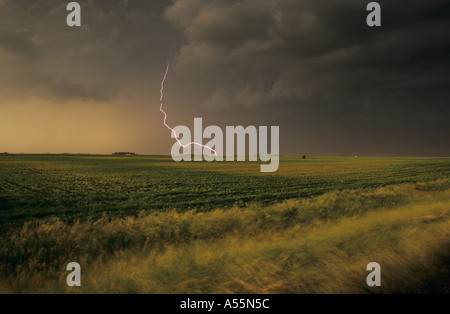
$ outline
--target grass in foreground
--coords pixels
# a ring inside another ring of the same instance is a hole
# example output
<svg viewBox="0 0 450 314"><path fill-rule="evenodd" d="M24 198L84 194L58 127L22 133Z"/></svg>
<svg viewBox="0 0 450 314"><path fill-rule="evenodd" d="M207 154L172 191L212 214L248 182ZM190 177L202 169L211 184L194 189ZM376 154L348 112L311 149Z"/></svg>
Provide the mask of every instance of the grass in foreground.
<svg viewBox="0 0 450 314"><path fill-rule="evenodd" d="M250 205L245 208L218 209L207 212L190 211L146 212L134 217L89 219L72 223L56 218L27 222L3 235L0 241L0 292L149 293L334 293L449 292L450 230L450 179L431 182L329 192L309 199L291 200L265 207ZM82 265L82 288L70 288L65 285L65 266L74 260ZM369 288L366 284L366 265L373 260L381 264L382 287Z"/></svg>

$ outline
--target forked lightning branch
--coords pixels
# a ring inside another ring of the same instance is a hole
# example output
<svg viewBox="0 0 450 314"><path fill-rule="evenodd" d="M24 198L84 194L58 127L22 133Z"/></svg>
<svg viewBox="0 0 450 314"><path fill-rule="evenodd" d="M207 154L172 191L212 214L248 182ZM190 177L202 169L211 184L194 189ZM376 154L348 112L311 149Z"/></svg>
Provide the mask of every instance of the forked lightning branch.
<svg viewBox="0 0 450 314"><path fill-rule="evenodd" d="M189 127L181 125L172 128L166 123L167 117L167 113L163 110L164 84L166 80L169 68L168 63L161 83L160 96L160 110L164 115L163 123L171 132L171 136L176 141L172 147L171 152L172 159L177 162L184 161L235 161L255 161L259 160L266 163L260 166L260 172L274 172L278 169L279 163L279 126L270 126L270 133L271 137L270 146L270 153L268 145L268 126L259 126L258 129L254 126L248 126L245 128L242 126L226 126L226 152L224 152L224 134L222 130L219 126L208 126L203 130L202 118L194 118L194 129L193 140L191 131ZM203 139L211 139L205 144L203 144ZM246 140L248 136L248 143Z"/></svg>

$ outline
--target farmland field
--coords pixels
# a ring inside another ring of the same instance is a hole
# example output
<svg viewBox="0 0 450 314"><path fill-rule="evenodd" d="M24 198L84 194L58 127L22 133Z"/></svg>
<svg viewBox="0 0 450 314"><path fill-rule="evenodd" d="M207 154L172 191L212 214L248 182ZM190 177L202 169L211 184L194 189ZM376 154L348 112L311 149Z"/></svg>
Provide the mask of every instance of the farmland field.
<svg viewBox="0 0 450 314"><path fill-rule="evenodd" d="M114 292L153 293L251 293L396 292L448 292L450 251L450 158L307 157L281 157L279 171L272 173L259 173L260 162L192 162L176 163L164 156L137 156L131 157L52 155L6 155L0 158L0 292L58 292L91 293ZM68 288L65 283L66 265L73 261L79 262L83 270L82 287ZM378 261L383 269L383 287L369 288L366 283L366 264Z"/></svg>

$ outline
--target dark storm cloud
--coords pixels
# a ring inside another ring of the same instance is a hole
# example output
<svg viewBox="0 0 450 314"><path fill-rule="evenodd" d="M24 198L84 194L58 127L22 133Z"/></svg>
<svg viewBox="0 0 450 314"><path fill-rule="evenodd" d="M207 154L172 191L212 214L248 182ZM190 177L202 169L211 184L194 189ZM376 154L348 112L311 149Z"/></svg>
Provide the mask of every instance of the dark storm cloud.
<svg viewBox="0 0 450 314"><path fill-rule="evenodd" d="M9 52L16 55L21 56L28 58L35 58L41 55L41 47L34 42L33 41L31 33L25 30L4 30L0 29L0 47Z"/></svg>
<svg viewBox="0 0 450 314"><path fill-rule="evenodd" d="M9 97L26 95L57 102L85 101L113 103L123 101L125 106L136 106L136 112L142 113L149 103L158 102L160 80L166 61L171 61L166 97L171 123L188 123L185 118L198 114L214 124L279 125L281 132L281 149L283 154L450 154L446 144L450 141L449 106L450 56L450 2L442 0L405 2L399 0L379 1L382 9L381 28L371 28L366 25L366 6L370 1L345 0L337 1L311 0L151 0L80 0L82 11L82 28L70 28L65 24L67 2L58 0L0 0L0 91Z"/></svg>
<svg viewBox="0 0 450 314"><path fill-rule="evenodd" d="M216 0L198 2L175 0L173 5L165 10L165 17L183 30L188 41L181 48L177 61L177 70L192 79L189 83L196 92L203 92L203 110L219 110L223 113L238 110L273 124L281 124L285 132L281 142L287 143L294 142L305 152L318 153L350 153L354 151L369 154L435 154L450 154L445 144L449 139L450 127L445 117L449 117L450 41L447 35L450 30L450 4L443 0L414 2L394 1L379 1L382 9L382 28L371 28L366 25L366 1L321 1L313 0L295 1L245 0L232 2ZM290 145L281 145L289 152L300 151ZM298 133L303 134L304 141L298 143ZM251 107L256 114L239 108Z"/></svg>
<svg viewBox="0 0 450 314"><path fill-rule="evenodd" d="M440 82L449 80L448 64L449 41L445 34L450 28L450 19L444 13L450 6L444 1L423 2L405 5L402 1L380 1L382 8L382 28L368 28L365 23L367 2L361 1L276 1L246 0L235 2L220 1L194 2L188 8L185 1L178 0L164 12L166 17L183 28L188 42L182 48L177 61L179 70L190 74L195 71L200 72L197 76L204 79L202 86L210 86L211 98L205 102L209 106L224 108L235 105L259 105L269 100L286 99L311 100L317 97L326 97L336 101L345 99L347 107L350 94L354 105L378 97L374 94L388 93L391 98L396 94L409 94L409 98L414 98L413 93L421 89L438 93L446 93L446 87Z"/></svg>
<svg viewBox="0 0 450 314"><path fill-rule="evenodd" d="M0 74L0 80L9 80L9 85L2 88L11 88L26 89L26 94L34 94L52 99L107 101L119 95L128 93L128 89L141 80L150 78L155 64L162 65L167 59L167 52L171 49L173 54L179 46L180 33L167 36L167 30L174 30L173 26L162 18L162 12L167 1L124 1L91 0L79 1L82 8L82 28L69 28L66 24L66 2L55 0L27 1L5 0L0 2L0 53L4 51L0 61L3 70ZM27 63L23 63L20 59L27 58Z"/></svg>
<svg viewBox="0 0 450 314"><path fill-rule="evenodd" d="M105 102L108 101L116 95L116 92L113 90L108 90L108 92L104 92L104 88L99 87L91 88L87 88L79 84L73 82L67 81L57 81L53 82L49 82L49 88L53 95L62 99L67 99L90 100Z"/></svg>

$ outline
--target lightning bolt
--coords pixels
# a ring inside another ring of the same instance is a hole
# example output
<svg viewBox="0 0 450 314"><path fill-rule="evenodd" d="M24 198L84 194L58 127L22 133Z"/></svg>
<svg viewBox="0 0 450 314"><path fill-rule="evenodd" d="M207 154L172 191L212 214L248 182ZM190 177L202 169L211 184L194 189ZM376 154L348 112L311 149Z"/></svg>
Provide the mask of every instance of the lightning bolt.
<svg viewBox="0 0 450 314"><path fill-rule="evenodd" d="M160 94L160 111L164 114L164 118L163 122L166 127L171 131L179 145L185 148L191 145L195 145L203 147L208 149L216 156L217 156L217 152L209 146L201 144L202 143L192 142L188 143L184 145L181 142L178 138L178 137L174 129L169 126L166 122L167 118L167 116L166 112L162 109L163 105L164 87L165 80L166 80L169 69L169 63L167 63L167 65L165 73L161 83Z"/></svg>

